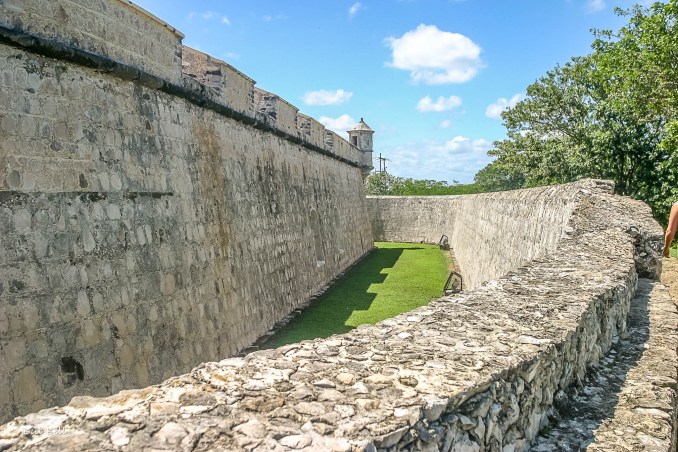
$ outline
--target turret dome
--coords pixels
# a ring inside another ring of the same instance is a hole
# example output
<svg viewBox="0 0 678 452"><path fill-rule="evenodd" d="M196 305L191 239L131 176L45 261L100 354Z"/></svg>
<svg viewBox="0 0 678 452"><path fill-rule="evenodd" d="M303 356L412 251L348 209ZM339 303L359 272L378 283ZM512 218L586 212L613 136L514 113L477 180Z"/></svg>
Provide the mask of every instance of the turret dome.
<svg viewBox="0 0 678 452"><path fill-rule="evenodd" d="M366 131L373 132L373 130L364 122L363 118L361 118L359 123L352 129L350 130L355 131Z"/></svg>

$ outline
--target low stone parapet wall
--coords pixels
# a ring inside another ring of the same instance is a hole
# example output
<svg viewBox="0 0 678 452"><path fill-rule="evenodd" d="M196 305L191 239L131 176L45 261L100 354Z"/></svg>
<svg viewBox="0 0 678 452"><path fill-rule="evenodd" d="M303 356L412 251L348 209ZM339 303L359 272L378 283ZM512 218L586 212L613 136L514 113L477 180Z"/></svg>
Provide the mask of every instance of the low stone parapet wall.
<svg viewBox="0 0 678 452"><path fill-rule="evenodd" d="M526 450L553 408L554 394L583 378L588 366L597 363L620 333L626 331L626 319L639 274L656 271L661 247L661 230L651 217L649 209L640 203L595 189L596 183L584 182L563 187L565 193L578 188L565 236L549 254L533 260L474 291L443 298L408 313L328 339L309 341L200 366L190 373L142 390L128 391L103 399L76 396L69 405L18 418L0 429L0 445L9 448L63 449L67 448L180 449L345 450ZM563 202L554 189L552 203Z"/></svg>
<svg viewBox="0 0 678 452"><path fill-rule="evenodd" d="M678 315L675 302L663 284L640 278L636 295L632 301L628 321L628 333L623 335L595 369L590 372L582 386L557 393L557 420L544 430L532 448L533 452L546 452L560 450L559 446L566 445L572 450L604 451L633 450L676 451L676 419L678 404L676 396L677 368L676 352L678 345Z"/></svg>

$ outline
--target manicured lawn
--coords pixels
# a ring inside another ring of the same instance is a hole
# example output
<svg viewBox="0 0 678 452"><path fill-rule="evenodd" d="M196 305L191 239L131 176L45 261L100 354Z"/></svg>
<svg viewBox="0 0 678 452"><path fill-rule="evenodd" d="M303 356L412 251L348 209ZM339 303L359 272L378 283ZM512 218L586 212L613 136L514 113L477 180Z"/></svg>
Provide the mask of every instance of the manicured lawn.
<svg viewBox="0 0 678 452"><path fill-rule="evenodd" d="M448 269L447 252L443 252L435 245L377 242L378 249L355 268L323 296L277 333L264 345L267 349L303 340L327 337L334 334L347 332L361 324L374 324L380 321L411 310L441 296Z"/></svg>

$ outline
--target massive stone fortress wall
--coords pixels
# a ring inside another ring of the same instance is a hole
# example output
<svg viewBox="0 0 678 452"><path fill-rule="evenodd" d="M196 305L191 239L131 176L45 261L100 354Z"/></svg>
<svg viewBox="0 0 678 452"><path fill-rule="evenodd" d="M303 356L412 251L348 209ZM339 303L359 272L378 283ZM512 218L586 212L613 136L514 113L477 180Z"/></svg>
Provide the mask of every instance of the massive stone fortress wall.
<svg viewBox="0 0 678 452"><path fill-rule="evenodd" d="M184 47L183 76L181 34L125 1L4 1L0 3L0 384L0 419L68 401L73 395L100 395L159 382L205 361L226 357L245 347L371 248L373 242L362 189L363 154L275 95L255 89L253 81L221 61Z"/></svg>

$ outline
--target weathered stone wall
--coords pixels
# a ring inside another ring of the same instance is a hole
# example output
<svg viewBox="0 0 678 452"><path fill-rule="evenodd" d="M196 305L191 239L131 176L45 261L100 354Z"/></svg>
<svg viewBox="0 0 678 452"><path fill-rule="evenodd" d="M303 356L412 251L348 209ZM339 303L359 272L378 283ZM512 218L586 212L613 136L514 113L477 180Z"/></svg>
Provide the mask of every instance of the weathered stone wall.
<svg viewBox="0 0 678 452"><path fill-rule="evenodd" d="M403 451L497 450L526 451L553 410L554 396L574 382L583 380L587 367L595 364L626 331L626 320L639 274L658 274L663 232L643 203L615 196L595 181L583 181L551 191L551 203L566 204L574 197L566 233L549 254L533 260L478 289L448 297L376 325L361 327L347 334L295 344L199 366L189 374L170 379L159 386L121 393L105 399L77 397L67 407L50 409L14 420L0 429L0 444L12 449L34 448L40 450L90 448L224 450ZM635 410L635 422L644 422L643 412ZM675 380L665 379L658 384L675 387ZM669 403L675 420L676 402ZM656 418L655 410L645 413Z"/></svg>
<svg viewBox="0 0 678 452"><path fill-rule="evenodd" d="M164 25L120 1L64 2L0 1L0 22L17 28L0 27L0 385L0 420L68 401L77 394L106 395L124 388L145 386L186 371L201 362L227 357L245 347L374 246L363 196L360 162L309 142L296 127L293 107L280 99L264 114L255 110L251 80L233 70L225 71L218 90L203 84L205 71L186 65L192 76L173 82L181 64L176 48L160 59L166 36L179 36ZM145 34L135 50L125 36L130 26ZM56 23L61 6L74 22ZM144 56L136 61L108 45ZM281 111L274 123L262 116ZM102 8L95 17L82 9ZM81 32L88 40L72 38ZM174 62L176 67L156 71Z"/></svg>
<svg viewBox="0 0 678 452"><path fill-rule="evenodd" d="M553 250L563 235L573 207L581 193L581 188L577 186L552 186L533 189L459 196L427 196L419 197L397 196L369 196L367 199L375 240L437 243L443 234L449 236L450 244L463 272L465 288L478 287L482 282L494 279L530 260ZM598 182L604 187L612 188L602 182Z"/></svg>

